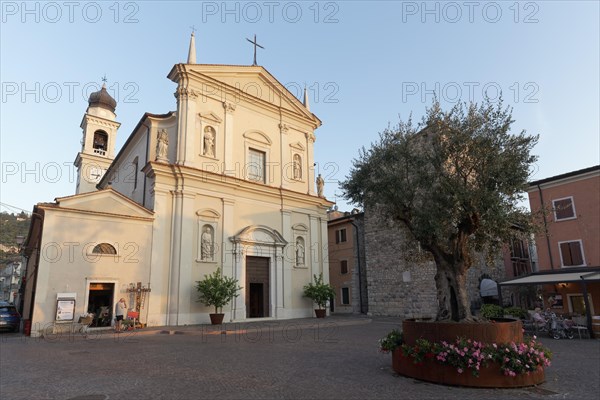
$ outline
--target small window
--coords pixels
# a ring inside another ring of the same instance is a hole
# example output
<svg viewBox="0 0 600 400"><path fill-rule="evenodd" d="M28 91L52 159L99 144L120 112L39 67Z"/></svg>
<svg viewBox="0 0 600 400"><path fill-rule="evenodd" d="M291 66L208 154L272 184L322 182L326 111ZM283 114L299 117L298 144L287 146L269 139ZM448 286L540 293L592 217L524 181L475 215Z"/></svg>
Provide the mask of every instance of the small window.
<svg viewBox="0 0 600 400"><path fill-rule="evenodd" d="M573 200L572 196L567 198L553 200L553 207L556 221L572 219L576 218Z"/></svg>
<svg viewBox="0 0 600 400"><path fill-rule="evenodd" d="M570 242L559 242L559 245L562 263L563 266L585 266L583 254L582 245L581 241L572 241Z"/></svg>
<svg viewBox="0 0 600 400"><path fill-rule="evenodd" d="M336 230L336 243L339 243L346 242L346 229L339 229L341 230Z"/></svg>
<svg viewBox="0 0 600 400"><path fill-rule="evenodd" d="M345 305L349 305L350 303L350 297L349 288L342 288L341 291L341 304Z"/></svg>
<svg viewBox="0 0 600 400"><path fill-rule="evenodd" d="M347 260L343 260L342 262L341 260L340 270L341 274L347 274L348 272L348 265Z"/></svg>
<svg viewBox="0 0 600 400"><path fill-rule="evenodd" d="M265 153L251 148L249 150L247 168L247 176L249 180L265 183Z"/></svg>
<svg viewBox="0 0 600 400"><path fill-rule="evenodd" d="M116 255L117 253L115 247L108 243L101 243L97 245L96 245L92 251L93 254L105 254Z"/></svg>

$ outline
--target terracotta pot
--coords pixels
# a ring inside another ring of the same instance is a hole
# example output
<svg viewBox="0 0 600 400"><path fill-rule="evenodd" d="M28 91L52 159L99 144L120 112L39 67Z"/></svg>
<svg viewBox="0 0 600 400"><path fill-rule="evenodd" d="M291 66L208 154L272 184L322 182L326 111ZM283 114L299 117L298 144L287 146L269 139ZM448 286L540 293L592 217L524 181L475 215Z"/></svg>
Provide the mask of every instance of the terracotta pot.
<svg viewBox="0 0 600 400"><path fill-rule="evenodd" d="M502 388L521 387L532 386L544 382L545 378L544 369L541 367L529 374L519 374L513 377L504 375L498 363L491 362L485 367L480 368L478 377L472 375L472 371L468 369L462 373L458 373L456 368L448 365L442 365L434 360L426 359L416 365L412 357L403 357L401 349L396 349L393 353L392 358L394 371L398 374L425 381L430 382L448 385L475 387Z"/></svg>
<svg viewBox="0 0 600 400"><path fill-rule="evenodd" d="M224 314L222 313L220 313L216 314L213 313L209 314L211 322L211 324L215 325L219 325L222 324L224 318Z"/></svg>
<svg viewBox="0 0 600 400"><path fill-rule="evenodd" d="M324 309L315 309L315 313L317 318L325 318L326 314L326 310Z"/></svg>

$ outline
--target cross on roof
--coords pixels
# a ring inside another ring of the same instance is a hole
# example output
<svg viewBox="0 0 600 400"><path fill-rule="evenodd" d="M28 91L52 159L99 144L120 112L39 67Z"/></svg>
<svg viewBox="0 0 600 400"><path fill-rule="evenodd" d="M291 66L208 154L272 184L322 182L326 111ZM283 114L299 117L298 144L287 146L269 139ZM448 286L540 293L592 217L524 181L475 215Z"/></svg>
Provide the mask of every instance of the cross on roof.
<svg viewBox="0 0 600 400"><path fill-rule="evenodd" d="M105 73L104 75L101 79L105 84L107 82L107 78Z"/></svg>
<svg viewBox="0 0 600 400"><path fill-rule="evenodd" d="M189 29L192 29L192 35L194 35L196 30L195 26L193 25L189 27L191 28Z"/></svg>
<svg viewBox="0 0 600 400"><path fill-rule="evenodd" d="M257 47L259 47L262 49L264 49L264 47L258 44L256 38L256 33L254 36L254 41L251 40L247 38L246 37L247 41L248 41L254 45L254 56L253 65L256 66L257 64L256 55L257 51Z"/></svg>

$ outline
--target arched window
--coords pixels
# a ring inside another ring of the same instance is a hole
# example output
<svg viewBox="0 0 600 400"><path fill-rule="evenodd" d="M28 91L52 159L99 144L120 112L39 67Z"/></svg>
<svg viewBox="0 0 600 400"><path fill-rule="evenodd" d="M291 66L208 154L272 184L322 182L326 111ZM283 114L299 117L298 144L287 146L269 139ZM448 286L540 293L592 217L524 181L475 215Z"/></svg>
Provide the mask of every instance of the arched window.
<svg viewBox="0 0 600 400"><path fill-rule="evenodd" d="M302 178L302 162L301 157L298 153L293 156L293 178L296 180L301 180Z"/></svg>
<svg viewBox="0 0 600 400"><path fill-rule="evenodd" d="M94 153L102 155L105 155L108 148L108 134L103 131L99 130L94 133L93 145Z"/></svg>
<svg viewBox="0 0 600 400"><path fill-rule="evenodd" d="M101 243L97 245L96 245L92 251L93 254L105 254L116 255L117 253L115 247L108 243Z"/></svg>

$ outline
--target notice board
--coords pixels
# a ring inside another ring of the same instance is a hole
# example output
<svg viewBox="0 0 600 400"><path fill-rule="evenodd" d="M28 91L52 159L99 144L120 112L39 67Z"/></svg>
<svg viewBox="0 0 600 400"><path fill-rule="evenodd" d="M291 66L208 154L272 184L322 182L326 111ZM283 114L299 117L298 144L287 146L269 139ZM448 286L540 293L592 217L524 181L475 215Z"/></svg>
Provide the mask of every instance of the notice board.
<svg viewBox="0 0 600 400"><path fill-rule="evenodd" d="M57 298L56 317L56 321L74 321L74 316L76 300L73 298Z"/></svg>

